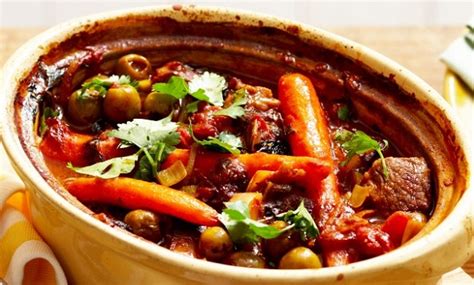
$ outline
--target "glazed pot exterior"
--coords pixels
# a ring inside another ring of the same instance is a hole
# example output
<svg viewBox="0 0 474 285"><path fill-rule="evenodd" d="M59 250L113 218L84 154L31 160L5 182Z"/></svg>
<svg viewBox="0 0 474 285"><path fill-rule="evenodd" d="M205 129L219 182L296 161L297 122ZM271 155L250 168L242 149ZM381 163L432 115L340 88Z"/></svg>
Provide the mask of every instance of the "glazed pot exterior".
<svg viewBox="0 0 474 285"><path fill-rule="evenodd" d="M324 31L270 17L248 13L207 8L185 7L154 7L128 11L114 12L73 21L54 28L37 37L18 50L5 66L2 87L2 136L5 147L15 169L27 186L33 222L37 230L54 251L72 284L281 284L324 284L334 282L341 284L434 284L442 274L459 266L468 260L474 247L473 234L473 211L474 192L469 161L472 162L471 150L463 142L454 113L436 92L417 77L388 59L364 47ZM445 220L432 231L415 241L388 254L345 266L315 270L266 270L235 267L198 260L178 254L120 231L112 231L109 227L77 208L56 192L43 178L30 161L23 150L15 124L13 104L19 82L38 59L47 44L61 41L80 31L83 26L118 17L137 17L145 15L165 16L180 21L189 22L194 20L216 22L240 21L252 26L264 24L278 28L291 25L299 28L299 37L317 39L321 45L364 63L375 71L385 74L396 74L395 79L402 89L412 92L421 100L430 102L431 113L446 116L450 125L456 132L454 141L466 155L466 187L461 198Z"/></svg>

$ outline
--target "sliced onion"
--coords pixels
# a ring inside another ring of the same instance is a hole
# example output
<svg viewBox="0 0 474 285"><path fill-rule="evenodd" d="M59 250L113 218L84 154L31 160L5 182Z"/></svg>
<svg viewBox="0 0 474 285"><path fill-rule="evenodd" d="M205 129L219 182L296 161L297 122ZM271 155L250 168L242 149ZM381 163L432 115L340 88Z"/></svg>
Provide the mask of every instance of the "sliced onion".
<svg viewBox="0 0 474 285"><path fill-rule="evenodd" d="M185 167L182 162L178 160L169 167L157 173L157 178L160 183L161 184L165 186L171 186L176 184L183 180L187 175L187 172Z"/></svg>
<svg viewBox="0 0 474 285"><path fill-rule="evenodd" d="M349 204L354 208L358 208L363 205L366 199L369 195L370 191L372 188L372 186L365 186L355 185L352 191L352 194L349 200Z"/></svg>
<svg viewBox="0 0 474 285"><path fill-rule="evenodd" d="M355 215L361 218L363 218L367 219L367 216L370 216L374 214L375 212L375 210L371 209L368 209L360 211L356 213L355 214Z"/></svg>
<svg viewBox="0 0 474 285"><path fill-rule="evenodd" d="M417 212L413 213L409 213L410 217L410 218L407 223L404 230L401 243L403 244L411 239L425 226L427 219L425 215L421 213Z"/></svg>
<svg viewBox="0 0 474 285"><path fill-rule="evenodd" d="M255 173L248 184L246 192L262 192L266 187L267 182L268 184L268 178L272 176L275 172L276 171L263 170L259 170L255 172Z"/></svg>
<svg viewBox="0 0 474 285"><path fill-rule="evenodd" d="M191 147L191 148L188 161L186 166L186 170L188 175L191 175L194 169L194 166L197 154L197 149L198 147L196 143L194 143Z"/></svg>
<svg viewBox="0 0 474 285"><path fill-rule="evenodd" d="M182 191L192 196L196 196L197 186L198 185L186 185L181 188L181 192Z"/></svg>

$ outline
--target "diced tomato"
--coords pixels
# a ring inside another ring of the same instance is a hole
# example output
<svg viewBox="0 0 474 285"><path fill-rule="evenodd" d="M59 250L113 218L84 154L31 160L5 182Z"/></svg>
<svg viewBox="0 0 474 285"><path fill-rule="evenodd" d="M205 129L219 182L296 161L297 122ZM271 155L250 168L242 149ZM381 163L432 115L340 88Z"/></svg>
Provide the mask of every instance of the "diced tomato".
<svg viewBox="0 0 474 285"><path fill-rule="evenodd" d="M396 246L400 246L406 226L410 218L410 216L405 212L401 211L397 211L390 215L382 226L382 230L387 233L388 233L392 241Z"/></svg>
<svg viewBox="0 0 474 285"><path fill-rule="evenodd" d="M46 122L48 128L39 147L43 154L51 158L66 162L70 162L75 165L80 166L87 165L92 161L93 155L93 149L90 144L94 136L77 133L71 130L65 122L56 118L49 118Z"/></svg>
<svg viewBox="0 0 474 285"><path fill-rule="evenodd" d="M395 247L391 239L389 234L382 230L378 227L373 225L359 226L356 231L356 238L357 248L359 252L365 256L370 257L381 255L390 251L394 249Z"/></svg>

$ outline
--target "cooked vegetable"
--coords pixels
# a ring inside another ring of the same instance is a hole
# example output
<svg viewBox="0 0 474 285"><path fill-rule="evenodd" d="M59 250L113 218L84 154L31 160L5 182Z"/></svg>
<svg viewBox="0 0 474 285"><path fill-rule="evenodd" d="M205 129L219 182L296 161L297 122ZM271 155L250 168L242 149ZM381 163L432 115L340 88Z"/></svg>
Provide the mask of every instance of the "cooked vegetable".
<svg viewBox="0 0 474 285"><path fill-rule="evenodd" d="M121 174L127 174L131 172L135 167L135 163L138 159L138 154L134 154L129 156L123 157L114 158L101 162L91 165L83 167L74 167L70 161L67 165L67 167L76 172L79 173L101 178L108 179L117 177Z"/></svg>
<svg viewBox="0 0 474 285"><path fill-rule="evenodd" d="M68 114L70 119L74 122L81 125L90 124L94 122L100 118L102 109L102 97L99 91L91 89L86 89L86 91L78 90L73 93L70 97L68 103Z"/></svg>
<svg viewBox="0 0 474 285"><path fill-rule="evenodd" d="M301 157L278 155L263 153L253 153L249 154L243 154L235 155L235 158L244 165L248 175L251 177L258 171L263 170L276 171L282 168L297 170L302 170L303 177L298 177L298 183L306 185L313 185L327 177L330 170L329 166L327 162L323 162L317 159L308 157ZM230 154L217 153L213 152L205 152L197 155L195 164L195 168L199 170L204 174L207 174L215 168L219 160L230 157ZM181 160L185 165L189 158L189 150L175 149L163 163L162 168L168 167L176 161Z"/></svg>
<svg viewBox="0 0 474 285"><path fill-rule="evenodd" d="M293 228L299 231L301 235L301 239L304 240L315 238L319 235L319 231L311 215L305 207L303 200L295 211L291 210L285 213L278 215L277 217L290 224L288 228Z"/></svg>
<svg viewBox="0 0 474 285"><path fill-rule="evenodd" d="M329 220L342 215L346 215L352 211L345 207L341 198L339 191L338 181L334 171L337 167L332 159L331 142L326 118L318 97L310 79L300 74L288 74L281 77L278 84L278 92L281 103L280 108L284 119L292 131L288 137L291 148L294 155L308 156L316 158L328 163L331 169L329 175L318 186L310 189L309 196L315 203L316 214L314 215L320 226L325 227ZM347 264L349 261L346 254L333 253L339 250L325 252L325 259L329 266Z"/></svg>
<svg viewBox="0 0 474 285"><path fill-rule="evenodd" d="M343 167L354 155L359 154L363 154L370 151L376 151L380 157L382 162L384 176L387 178L388 176L388 170L382 151L388 144L389 141L383 140L383 147L377 141L373 139L365 133L359 130L355 131L354 133L346 130L340 130L336 135L336 139L347 152L346 159L342 163Z"/></svg>
<svg viewBox="0 0 474 285"><path fill-rule="evenodd" d="M213 114L215 115L219 115L228 116L234 119L243 116L245 112L244 108L242 106L246 104L248 100L246 96L248 96L246 91L243 89L239 89L235 94L234 100L232 104L228 107L224 109L218 111Z"/></svg>
<svg viewBox="0 0 474 285"><path fill-rule="evenodd" d="M240 251L241 252L236 252L232 254L229 258L227 262L232 265L241 267L254 268L265 268L265 264L264 260L260 257L250 252Z"/></svg>
<svg viewBox="0 0 474 285"><path fill-rule="evenodd" d="M165 169L158 172L157 174L157 178L160 183L161 184L165 186L171 186L176 184L183 180L187 175L187 172L185 167L181 161L177 161L169 167Z"/></svg>
<svg viewBox="0 0 474 285"><path fill-rule="evenodd" d="M270 239L264 241L264 247L266 255L273 261L277 261L285 254L292 249L296 247L301 243L300 234L296 231L290 229L285 231L276 238ZM270 225L280 230L284 230L288 228L289 225L285 222L281 220L277 220Z"/></svg>
<svg viewBox="0 0 474 285"><path fill-rule="evenodd" d="M145 111L158 114L158 115L163 116L169 115L173 108L173 105L176 101L176 99L168 94L156 92L150 92L152 93L148 94L146 98L144 103L144 107Z"/></svg>
<svg viewBox="0 0 474 285"><path fill-rule="evenodd" d="M45 107L43 110L39 124L39 133L40 137L43 137L45 133L48 128L46 121L49 118L54 118L58 116L59 114L60 113L56 110L53 110L53 109L49 107Z"/></svg>
<svg viewBox="0 0 474 285"><path fill-rule="evenodd" d="M261 193L252 193L248 192L246 193L235 193L229 201L230 203L234 203L238 201L242 201L244 204L248 205L249 215L250 219L257 220L261 218L262 206L262 199L263 197Z"/></svg>
<svg viewBox="0 0 474 285"><path fill-rule="evenodd" d="M223 259L233 248L233 244L228 233L224 229L220 227L211 227L205 229L202 233L200 237L199 243L199 247L203 253L206 259L215 261Z"/></svg>
<svg viewBox="0 0 474 285"><path fill-rule="evenodd" d="M142 209L173 216L195 224L209 226L214 226L218 224L218 215L215 210L203 202L183 192L176 190L154 183L128 178L121 177L112 179L84 178L72 178L65 184L69 192L83 202L94 202L114 205L130 209Z"/></svg>
<svg viewBox="0 0 474 285"><path fill-rule="evenodd" d="M350 116L350 111L347 105L343 105L339 107L337 111L337 115L339 119L345 121L349 120Z"/></svg>
<svg viewBox="0 0 474 285"><path fill-rule="evenodd" d="M161 237L160 226L160 219L158 215L152 212L144 210L134 210L130 211L125 217L123 221L131 227L133 233L146 239L151 241L156 242L160 241Z"/></svg>
<svg viewBox="0 0 474 285"><path fill-rule="evenodd" d="M158 121L139 119L134 119L133 121L122 124L118 124L118 129L109 132L108 135L112 137L116 137L124 141L129 144L133 144L140 148L148 147L159 141L171 140L174 141L176 137L177 124L171 121L171 117L169 116Z"/></svg>
<svg viewBox="0 0 474 285"><path fill-rule="evenodd" d="M291 250L281 258L279 265L279 269L310 269L321 268L322 266L321 262L318 256L312 251L308 248L304 247L298 247Z"/></svg>
<svg viewBox="0 0 474 285"><path fill-rule="evenodd" d="M203 74L195 76L189 83L189 90L193 97L197 98L197 99L206 101L216 106L222 106L224 101L223 100L223 91L227 88L227 84L225 78L215 73L211 73L206 71ZM195 95L202 89L204 97L200 97Z"/></svg>
<svg viewBox="0 0 474 285"><path fill-rule="evenodd" d="M354 208L358 208L362 206L366 199L369 195L370 191L373 188L370 186L361 186L357 184L356 184L353 189L349 200L349 204Z"/></svg>
<svg viewBox="0 0 474 285"><path fill-rule="evenodd" d="M114 122L120 123L128 121L138 116L140 112L141 108L141 102L140 97L138 93L135 88L129 85L121 85L123 86L114 87L110 88L107 92L104 101L104 113L106 117L110 120Z"/></svg>
<svg viewBox="0 0 474 285"><path fill-rule="evenodd" d="M140 80L147 79L151 72L151 67L150 63L147 58L140 55L134 54L130 54L123 56L118 60L116 64L115 69L118 74L128 75L135 80Z"/></svg>
<svg viewBox="0 0 474 285"><path fill-rule="evenodd" d="M233 241L237 243L252 243L256 242L261 238L269 239L274 238L281 234L283 231L271 226L252 219L251 220L249 206L240 200L238 201L225 203L227 208L223 210L223 213L219 215L219 219L228 231Z"/></svg>
<svg viewBox="0 0 474 285"><path fill-rule="evenodd" d="M224 133L220 133L218 137L209 137L204 140L200 140L195 137L191 125L189 131L194 141L200 145L206 147L224 152L228 152L234 154L239 154L240 152L237 147L242 147L242 143L240 138L236 137L235 135L223 132Z"/></svg>
<svg viewBox="0 0 474 285"><path fill-rule="evenodd" d="M153 85L153 89L156 93L163 94L173 97L176 99L183 99L188 93L189 95L189 88L185 80L182 78L178 76L171 76L167 83L157 83Z"/></svg>

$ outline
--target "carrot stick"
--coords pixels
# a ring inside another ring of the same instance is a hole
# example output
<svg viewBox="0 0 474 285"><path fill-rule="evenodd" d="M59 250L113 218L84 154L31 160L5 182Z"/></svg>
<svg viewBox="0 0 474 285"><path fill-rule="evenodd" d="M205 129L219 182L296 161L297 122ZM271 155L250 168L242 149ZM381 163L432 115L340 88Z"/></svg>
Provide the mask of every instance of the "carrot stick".
<svg viewBox="0 0 474 285"><path fill-rule="evenodd" d="M164 186L149 182L124 177L104 180L97 178L83 178L73 178L66 183L66 187L70 193L83 202L96 202L114 205L131 209L143 209L170 215L198 225L214 226L219 224L217 217L218 213L214 209L203 202L183 192Z"/></svg>
<svg viewBox="0 0 474 285"><path fill-rule="evenodd" d="M278 86L278 94L280 102L280 108L285 124L290 127L289 141L293 154L300 156L308 156L316 158L329 163L331 172L318 186L308 189L310 198L315 202L315 216L319 227L323 230L331 225L335 219L341 215L345 210L351 208L345 207L341 198L338 185L337 178L334 172L336 166L332 158L331 143L327 121L315 90L310 80L306 77L300 74L287 74L280 78ZM348 263L347 255L334 251L334 254L329 253L325 255L326 263L330 266L340 265Z"/></svg>
<svg viewBox="0 0 474 285"><path fill-rule="evenodd" d="M330 163L326 161L320 161L319 159L308 157L302 157L279 155L275 154L259 153L243 154L235 155L211 152L199 151L196 157L194 168L198 170L204 175L212 173L220 160L226 158L234 158L240 161L244 166L250 178L259 170L265 170L276 171L283 168L298 170L305 170L304 176L307 180L302 183L313 184L323 180L329 173L330 169ZM168 167L180 159L185 165L189 158L190 151L186 149L175 149L162 164L163 169Z"/></svg>

